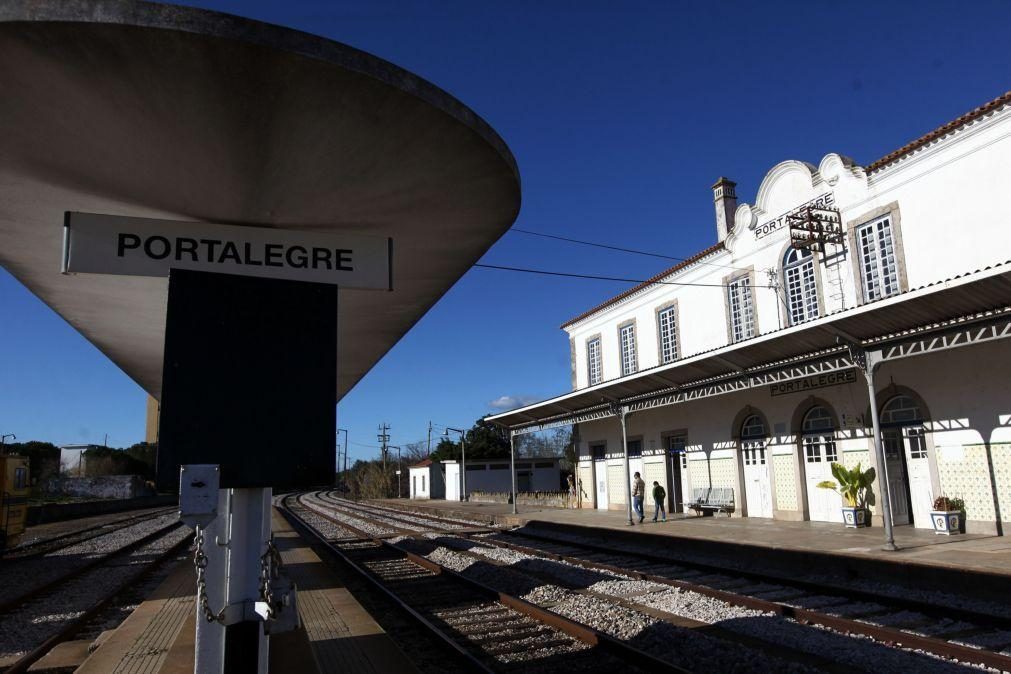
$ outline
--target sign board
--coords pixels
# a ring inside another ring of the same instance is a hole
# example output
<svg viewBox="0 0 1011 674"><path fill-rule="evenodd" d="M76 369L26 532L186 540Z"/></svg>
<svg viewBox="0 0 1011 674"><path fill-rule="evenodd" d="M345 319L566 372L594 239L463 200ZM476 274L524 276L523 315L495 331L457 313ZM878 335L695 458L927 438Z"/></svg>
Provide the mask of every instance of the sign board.
<svg viewBox="0 0 1011 674"><path fill-rule="evenodd" d="M753 227L756 239L762 238L778 230L788 223L790 216L797 214L803 209L807 207L812 207L818 209L830 209L835 208L835 198L833 192L827 192L771 220Z"/></svg>
<svg viewBox="0 0 1011 674"><path fill-rule="evenodd" d="M778 382L770 385L770 394L774 396L795 393L801 393L814 389L851 383L855 383L857 374L855 369L849 369L821 374L794 380Z"/></svg>
<svg viewBox="0 0 1011 674"><path fill-rule="evenodd" d="M64 243L62 272L67 273L90 273L137 276L167 277L171 269L179 269L337 285L350 288L392 290L392 239L358 234L322 233L258 227L171 221L130 217L68 212L65 218Z"/></svg>

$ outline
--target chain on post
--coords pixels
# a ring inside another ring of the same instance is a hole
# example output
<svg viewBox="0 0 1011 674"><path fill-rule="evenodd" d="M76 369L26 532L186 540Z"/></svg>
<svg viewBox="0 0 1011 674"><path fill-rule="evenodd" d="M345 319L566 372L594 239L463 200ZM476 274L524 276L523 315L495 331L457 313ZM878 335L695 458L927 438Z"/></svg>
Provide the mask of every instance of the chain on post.
<svg viewBox="0 0 1011 674"><path fill-rule="evenodd" d="M195 542L194 565L196 569L197 579L198 601L200 608L203 612L208 623L215 622L224 623L224 609L215 614L210 607L206 586L205 570L208 564L208 559L204 552L204 535L202 527L196 527Z"/></svg>
<svg viewBox="0 0 1011 674"><path fill-rule="evenodd" d="M271 581L279 576L283 561L277 549L272 536L267 542L266 549L260 559L260 599L268 605L272 617L281 607L274 605L281 602L271 602Z"/></svg>

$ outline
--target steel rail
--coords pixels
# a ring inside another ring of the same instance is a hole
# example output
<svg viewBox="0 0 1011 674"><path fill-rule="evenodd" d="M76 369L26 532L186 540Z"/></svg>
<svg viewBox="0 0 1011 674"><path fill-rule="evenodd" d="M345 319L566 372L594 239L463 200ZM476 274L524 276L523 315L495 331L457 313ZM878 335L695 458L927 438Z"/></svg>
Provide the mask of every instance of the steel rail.
<svg viewBox="0 0 1011 674"><path fill-rule="evenodd" d="M694 592L731 604L793 619L802 624L822 625L844 633L855 633L870 637L887 645L923 650L936 655L995 668L1001 671L1011 671L1011 657L993 651L959 645L941 638L922 636L890 627L872 624L774 601L714 588L689 581L672 579L606 563L592 561L486 537L475 540L515 551L574 564L583 568L606 571ZM664 559L654 555L626 551L593 544L586 544L523 534L518 535L561 545L670 565L682 565L679 561ZM758 574L720 569L697 564L693 568L700 568L713 572L732 574L749 579L760 579L787 586L793 583ZM988 621L1001 622L997 617L961 610L958 615L971 615L974 622L989 627ZM944 608L912 600L905 601L924 606L922 612L928 614L948 611ZM809 585L804 590L825 594L826 587L800 581L793 587L800 589L799 585ZM862 599L871 596L876 603L882 604L881 596L857 591L855 595ZM847 598L851 597L846 590L839 592L833 587L830 592Z"/></svg>
<svg viewBox="0 0 1011 674"><path fill-rule="evenodd" d="M356 563L335 544L306 522L288 506L287 500L294 498L302 507L317 512L301 504L298 495L287 495L281 502L280 512L290 524L303 534L311 536L332 555L340 560L402 611L411 617L427 631L446 645L476 671L490 673L491 669L420 613L405 602L377 578ZM367 536L360 540L378 540Z"/></svg>
<svg viewBox="0 0 1011 674"><path fill-rule="evenodd" d="M180 541L164 551L142 569L125 579L96 604L88 609L38 646L15 662L6 670L4 674L21 674L27 671L30 666L43 657L57 645L67 640L89 620L106 608L113 598L156 569L170 557L176 554L192 542L192 532ZM155 533L168 533L166 529L159 530Z"/></svg>
<svg viewBox="0 0 1011 674"><path fill-rule="evenodd" d="M603 632L540 607L515 596L500 591L474 580L433 561L402 548L394 543L372 536L345 523L335 522L383 546L393 550L416 564L437 574L452 578L480 595L498 602L518 612L587 644L651 672L658 671L686 674L690 671L649 654Z"/></svg>
<svg viewBox="0 0 1011 674"><path fill-rule="evenodd" d="M399 508L385 505L381 505L372 500L366 501L367 505L361 505L361 502L354 502L341 497L330 496L333 492L332 490L327 492L327 498L333 501L338 501L348 503L352 503L358 507L367 507L392 512L407 513L441 523L474 528L484 528L490 530L496 530L488 524L480 524L445 518L430 514L421 509L417 509L406 506Z"/></svg>
<svg viewBox="0 0 1011 674"><path fill-rule="evenodd" d="M423 524L396 515L397 510L371 506L363 506L356 503L350 504L342 499L335 499L325 495L322 499L326 504L352 511L375 516L380 514L369 510L370 509L383 511L382 516L404 523L419 526ZM462 523L431 517L434 522L452 524L458 527L453 529L442 528L438 529L428 529L429 532L462 531L468 531L472 533L491 533L499 530L483 526L460 527ZM405 515L404 511L399 511L400 515ZM424 514L417 517L425 518Z"/></svg>
<svg viewBox="0 0 1011 674"><path fill-rule="evenodd" d="M64 574L44 583L38 587L34 588L23 594L0 603L0 614L7 613L12 609L30 601L42 594L63 583L67 582L100 565L112 558L122 553L131 551L179 526L179 522L173 522L129 543L81 565Z"/></svg>
<svg viewBox="0 0 1011 674"><path fill-rule="evenodd" d="M150 520L169 513L178 508L174 506L160 509L154 512L133 515L61 534L53 537L36 540L7 549L0 556L0 561L31 559L62 549L71 545L96 538L106 533L111 533L134 523ZM77 540L43 551L34 551L35 548L47 545L95 531L95 535L83 537ZM102 529L107 529L107 531L98 531ZM28 554L21 554L31 550Z"/></svg>

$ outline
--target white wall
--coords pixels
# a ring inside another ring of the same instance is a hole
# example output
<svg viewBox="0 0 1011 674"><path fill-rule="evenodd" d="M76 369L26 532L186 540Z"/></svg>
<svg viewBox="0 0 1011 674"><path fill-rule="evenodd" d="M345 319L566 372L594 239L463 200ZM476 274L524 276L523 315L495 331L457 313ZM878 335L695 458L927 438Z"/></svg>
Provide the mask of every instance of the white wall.
<svg viewBox="0 0 1011 674"><path fill-rule="evenodd" d="M437 464L430 466L409 468L409 481L410 499L440 499L444 497L445 487L441 467Z"/></svg>
<svg viewBox="0 0 1011 674"><path fill-rule="evenodd" d="M1011 259L1011 214L998 201L1011 183L1011 106L1006 108L869 175L836 153L826 154L817 167L798 161L784 161L771 169L758 189L755 204L741 203L724 251L720 250L663 280L722 285L728 275L742 273L730 268L753 269L754 297L760 334L789 325L775 290L758 287L769 283L765 270L772 269L782 285L782 259L789 245L789 226L759 237L768 223L814 198L831 193L847 231L877 211L897 203L898 220L905 290ZM725 289L721 287L683 287L660 285L647 288L565 328L575 345L575 389L588 387L587 339L600 334L602 346L603 381L620 377L619 324L635 319L639 371L659 364L656 308L677 299L681 358L728 344ZM853 252L847 239L846 254L830 264L816 263L822 314L856 306L859 297L858 284L854 282Z"/></svg>

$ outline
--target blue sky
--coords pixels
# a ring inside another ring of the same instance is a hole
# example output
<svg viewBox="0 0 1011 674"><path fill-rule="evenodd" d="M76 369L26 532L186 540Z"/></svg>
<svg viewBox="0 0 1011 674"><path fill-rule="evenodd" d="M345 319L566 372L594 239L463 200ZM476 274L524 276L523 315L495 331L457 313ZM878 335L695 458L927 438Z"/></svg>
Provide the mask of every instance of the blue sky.
<svg viewBox="0 0 1011 674"><path fill-rule="evenodd" d="M516 227L686 257L715 242L710 186L720 174L738 181L738 198L751 203L765 172L784 158L817 162L827 152L839 152L865 164L1011 88L1006 42L1011 3L927 3L499 2L332 2L207 0L190 4L293 27L344 42L394 62L451 92L483 117L502 135L516 156L523 180L523 206ZM493 409L492 401L538 399L561 393L569 386L568 344L559 324L628 287L612 282L556 279L476 269L470 271L338 406L339 425L350 430L351 459L375 456L376 425L388 421L395 445L425 438L429 419L439 425L466 426ZM5 272L0 272L0 432L61 443L108 441L121 447L143 439L144 394L134 383ZM486 263L644 279L671 264L662 260L598 250L509 233L483 258Z"/></svg>

